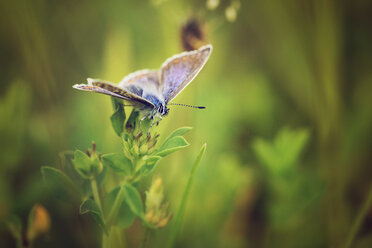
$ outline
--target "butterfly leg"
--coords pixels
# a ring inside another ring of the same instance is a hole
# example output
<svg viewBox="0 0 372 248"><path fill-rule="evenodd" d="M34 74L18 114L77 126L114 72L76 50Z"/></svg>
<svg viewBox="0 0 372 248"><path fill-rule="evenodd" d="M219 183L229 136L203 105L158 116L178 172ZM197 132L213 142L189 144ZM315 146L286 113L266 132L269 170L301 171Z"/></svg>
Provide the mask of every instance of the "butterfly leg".
<svg viewBox="0 0 372 248"><path fill-rule="evenodd" d="M146 115L140 119L139 124L139 130L141 127L142 120L143 121L146 119L147 115Z"/></svg>
<svg viewBox="0 0 372 248"><path fill-rule="evenodd" d="M150 117L152 121L151 122L150 126L148 130L147 135L150 136L150 133L151 129L155 122L155 119L153 115L150 116L152 117Z"/></svg>
<svg viewBox="0 0 372 248"><path fill-rule="evenodd" d="M156 122L156 126L158 126L160 121L164 118L160 117L162 116L158 116L158 120Z"/></svg>
<svg viewBox="0 0 372 248"><path fill-rule="evenodd" d="M145 119L150 117L151 116L150 112L149 114L146 114L140 119L139 124L139 128L141 128L141 125L142 121L146 120Z"/></svg>

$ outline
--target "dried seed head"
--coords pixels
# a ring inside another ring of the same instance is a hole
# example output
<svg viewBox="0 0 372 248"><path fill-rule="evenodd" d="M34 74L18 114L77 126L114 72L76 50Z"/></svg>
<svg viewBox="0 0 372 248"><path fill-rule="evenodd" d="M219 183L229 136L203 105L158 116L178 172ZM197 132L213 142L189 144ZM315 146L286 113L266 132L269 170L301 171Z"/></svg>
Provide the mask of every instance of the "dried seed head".
<svg viewBox="0 0 372 248"><path fill-rule="evenodd" d="M96 143L94 140L92 143L92 152L95 153L96 151Z"/></svg>
<svg viewBox="0 0 372 248"><path fill-rule="evenodd" d="M141 137L143 134L142 130L141 132L140 132L136 135L135 140L138 142Z"/></svg>

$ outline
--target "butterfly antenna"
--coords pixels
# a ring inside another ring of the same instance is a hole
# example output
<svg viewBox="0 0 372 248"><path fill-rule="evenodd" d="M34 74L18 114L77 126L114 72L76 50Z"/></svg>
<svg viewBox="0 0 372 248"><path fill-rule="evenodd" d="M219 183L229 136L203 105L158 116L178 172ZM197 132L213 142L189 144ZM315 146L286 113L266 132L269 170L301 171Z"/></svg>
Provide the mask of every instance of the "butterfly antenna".
<svg viewBox="0 0 372 248"><path fill-rule="evenodd" d="M187 107L200 109L204 109L207 107L203 106L195 106L184 104L172 103L167 104L170 105L175 105Z"/></svg>

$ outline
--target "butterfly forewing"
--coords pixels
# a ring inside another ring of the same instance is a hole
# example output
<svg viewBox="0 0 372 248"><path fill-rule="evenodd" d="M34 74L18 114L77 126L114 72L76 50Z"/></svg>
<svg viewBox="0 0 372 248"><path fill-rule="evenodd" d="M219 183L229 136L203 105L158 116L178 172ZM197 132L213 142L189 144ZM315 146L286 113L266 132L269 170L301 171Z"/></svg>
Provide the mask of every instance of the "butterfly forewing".
<svg viewBox="0 0 372 248"><path fill-rule="evenodd" d="M212 50L212 45L206 45L197 50L189 52L185 52L174 56L169 59L162 65L161 72L161 77L162 93L166 103L170 101L180 93L195 77L206 63L209 57Z"/></svg>

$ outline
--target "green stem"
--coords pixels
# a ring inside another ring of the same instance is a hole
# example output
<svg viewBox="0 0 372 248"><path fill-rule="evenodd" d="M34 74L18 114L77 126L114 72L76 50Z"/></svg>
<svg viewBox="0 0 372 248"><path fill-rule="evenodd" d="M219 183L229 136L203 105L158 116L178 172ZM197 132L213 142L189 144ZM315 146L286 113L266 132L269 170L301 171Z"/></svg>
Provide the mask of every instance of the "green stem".
<svg viewBox="0 0 372 248"><path fill-rule="evenodd" d="M21 236L19 235L20 236L16 238L16 247L19 248L23 248L23 244Z"/></svg>
<svg viewBox="0 0 372 248"><path fill-rule="evenodd" d="M353 224L351 228L344 247L347 248L351 247L352 244L355 238L358 233L360 228L363 223L363 221L371 207L372 203L372 188L371 188L367 197Z"/></svg>
<svg viewBox="0 0 372 248"><path fill-rule="evenodd" d="M111 232L109 232L109 235L107 235L104 233L103 232L102 239L102 248L111 248L110 241Z"/></svg>
<svg viewBox="0 0 372 248"><path fill-rule="evenodd" d="M115 247L120 248L125 248L126 246L125 240L125 236L121 228L119 227L113 227L112 230L114 237L114 241Z"/></svg>
<svg viewBox="0 0 372 248"><path fill-rule="evenodd" d="M148 228L145 226L144 225L143 235L141 243L141 246L139 247L143 248L147 247L148 239L149 241L150 232L149 228Z"/></svg>
<svg viewBox="0 0 372 248"><path fill-rule="evenodd" d="M98 189L96 180L94 179L92 179L91 182L91 186L94 199L101 212L101 213L103 217L103 209L101 203Z"/></svg>
<svg viewBox="0 0 372 248"><path fill-rule="evenodd" d="M178 231L180 228L182 217L184 213L188 197L194 177L196 173L196 170L205 152L206 148L206 144L204 144L201 149L195 161L190 174L181 202L176 216L171 231L167 246L169 248L173 247Z"/></svg>
<svg viewBox="0 0 372 248"><path fill-rule="evenodd" d="M124 198L124 191L123 187L120 187L120 189L116 198L109 214L106 220L106 224L107 226L111 226L112 222L117 215L122 202L123 202Z"/></svg>

